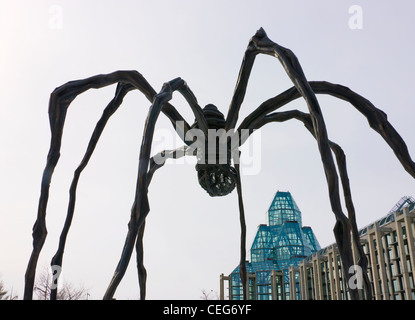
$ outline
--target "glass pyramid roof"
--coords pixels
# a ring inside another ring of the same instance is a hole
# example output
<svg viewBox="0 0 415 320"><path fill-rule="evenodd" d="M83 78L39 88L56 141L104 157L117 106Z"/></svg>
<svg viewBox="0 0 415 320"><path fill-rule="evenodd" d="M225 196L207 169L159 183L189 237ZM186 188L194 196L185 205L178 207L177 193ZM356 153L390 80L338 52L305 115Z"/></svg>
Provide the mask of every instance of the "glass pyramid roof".
<svg viewBox="0 0 415 320"><path fill-rule="evenodd" d="M285 278L289 266L293 265L298 266L300 261L321 249L319 244L311 228L312 227L302 226L302 219L300 210L290 193L278 191L275 195L266 214L267 220L267 224L262 224L258 226L257 233L252 243L250 251L250 262L246 264L247 273L256 273L274 270L280 271L284 271ZM232 278L235 284L240 282L239 275L239 265L232 273Z"/></svg>
<svg viewBox="0 0 415 320"><path fill-rule="evenodd" d="M301 216L301 212L299 208L289 192L284 192L278 191L275 196L267 212L267 224L270 226L281 225L287 221L295 221L299 223L300 227L302 226Z"/></svg>

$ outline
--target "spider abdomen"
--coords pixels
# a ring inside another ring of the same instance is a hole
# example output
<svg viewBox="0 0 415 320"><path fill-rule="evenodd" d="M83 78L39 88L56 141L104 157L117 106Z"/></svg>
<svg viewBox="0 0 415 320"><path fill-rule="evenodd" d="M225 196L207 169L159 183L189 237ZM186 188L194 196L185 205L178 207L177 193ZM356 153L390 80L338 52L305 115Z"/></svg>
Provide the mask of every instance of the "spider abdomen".
<svg viewBox="0 0 415 320"><path fill-rule="evenodd" d="M210 196L223 196L228 194L232 192L235 187L236 183L236 170L231 165L227 164L197 164L196 168L198 175L198 179L199 183L203 189L207 191Z"/></svg>
<svg viewBox="0 0 415 320"><path fill-rule="evenodd" d="M220 153L221 151L219 146L220 142L219 137L215 135L215 148L208 149L208 144L213 142L206 138L207 141L206 148L203 159L199 159L196 169L198 174L198 181L202 188L207 191L210 196L223 196L232 192L236 184L236 170L231 165L231 152L229 144L226 147L226 154L222 155ZM209 130L224 130L226 121L224 115L219 111L217 107L212 104L208 104L203 109L203 111ZM198 128L197 120L192 127L194 128ZM215 154L212 154L212 149L214 150ZM214 160L212 164L212 159Z"/></svg>

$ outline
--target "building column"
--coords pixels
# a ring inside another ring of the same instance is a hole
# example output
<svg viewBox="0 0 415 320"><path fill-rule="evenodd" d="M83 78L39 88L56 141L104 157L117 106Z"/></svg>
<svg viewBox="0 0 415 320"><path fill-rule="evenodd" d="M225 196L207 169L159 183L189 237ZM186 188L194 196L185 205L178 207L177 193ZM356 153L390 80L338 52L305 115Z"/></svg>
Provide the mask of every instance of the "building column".
<svg viewBox="0 0 415 320"><path fill-rule="evenodd" d="M372 299L374 299L374 294L372 284L373 282L374 284L373 273L371 266L369 243L369 239L367 235L366 234L362 240L365 242L361 242L365 244L365 253L368 265L367 270L367 274L369 279L370 285L370 289L372 292Z"/></svg>
<svg viewBox="0 0 415 320"><path fill-rule="evenodd" d="M312 289L313 297L311 297L315 300L319 300L319 293L318 282L318 278L316 266L315 259L315 254L313 254L311 263L312 265L311 270L313 281L312 280L313 291Z"/></svg>
<svg viewBox="0 0 415 320"><path fill-rule="evenodd" d="M335 277L336 295L336 300L340 300L342 299L341 294L340 279L340 275L338 274L342 272L342 270L341 265L339 269L338 255L336 251L337 251L337 247L334 247L333 250L333 254L334 272Z"/></svg>
<svg viewBox="0 0 415 320"><path fill-rule="evenodd" d="M357 266L360 259L359 249L358 251L357 245L353 239L352 240L352 250L354 265ZM359 299L362 300L364 297L364 287L360 288L358 288ZM362 240L360 237L359 242L360 240L360 244L362 244ZM362 281L363 283L363 280Z"/></svg>
<svg viewBox="0 0 415 320"><path fill-rule="evenodd" d="M330 290L329 286L330 284L329 274L328 267L328 258L325 254L323 257L322 255L322 261L325 270L324 275L322 273L322 278L324 281L321 285L325 284L325 293L324 291L324 287L323 285L322 298L327 300L331 300L329 292ZM326 297L323 296L326 295Z"/></svg>
<svg viewBox="0 0 415 320"><path fill-rule="evenodd" d="M275 270L271 270L271 286L272 300L277 300L277 296L276 279L276 272Z"/></svg>
<svg viewBox="0 0 415 320"><path fill-rule="evenodd" d="M384 254L383 242L382 241L383 229L381 230L376 224L374 232L376 240L378 257L379 271L379 273L383 295L383 300L389 300L390 298L390 294L388 288L386 273Z"/></svg>
<svg viewBox="0 0 415 320"><path fill-rule="evenodd" d="M286 300L285 284L284 273L282 272L276 273L277 276L280 276L281 290L281 298L282 300Z"/></svg>
<svg viewBox="0 0 415 320"><path fill-rule="evenodd" d="M288 275L289 280L290 296L290 300L294 300L293 295L292 286L293 288L292 282L293 266L289 266Z"/></svg>
<svg viewBox="0 0 415 320"><path fill-rule="evenodd" d="M386 254L385 255L386 272L386 276L389 281L388 282L389 298L390 300L394 300L394 291L393 284L392 279L393 281L393 276L391 270L391 266L393 263L392 259L391 261L390 251L393 250L388 242L386 236L384 236L383 239L383 246ZM391 239L392 239L392 229L388 228L388 232L387 232Z"/></svg>
<svg viewBox="0 0 415 320"><path fill-rule="evenodd" d="M397 237L400 259L400 263L402 275L403 285L404 283L405 298L410 297L411 297L411 289L409 280L409 276L407 264L407 259L405 250L404 243L402 228L402 216L398 215L397 211L396 213L395 211L395 220Z"/></svg>
<svg viewBox="0 0 415 320"><path fill-rule="evenodd" d="M224 293L224 281L228 281L229 299L230 301L231 299L231 276L224 276L223 272L220 276L220 300L225 300Z"/></svg>
<svg viewBox="0 0 415 320"><path fill-rule="evenodd" d="M247 283L248 293L247 300L250 300L250 295L250 289L249 291L250 285L250 281L248 280L252 279L252 285L253 299L251 299L252 300L256 300L258 299L257 294L257 272L253 273L255 274L247 274Z"/></svg>
<svg viewBox="0 0 415 320"><path fill-rule="evenodd" d="M370 256L370 260L372 272L374 288L374 295L376 300L381 300L381 290L379 284L379 278L376 260L376 254L374 246L374 240L373 233L369 234L369 230L368 233L368 240Z"/></svg>
<svg viewBox="0 0 415 320"><path fill-rule="evenodd" d="M409 213L409 210L406 206L403 210L405 227L406 227L407 242L411 265L412 270L407 270L412 273L412 275L415 282L415 251L414 228L415 226L413 222L415 217L415 213ZM412 300L412 295L410 291L409 296L405 297L409 300Z"/></svg>
<svg viewBox="0 0 415 320"><path fill-rule="evenodd" d="M271 270L271 276L272 294L272 298L273 300L277 300L278 299L277 284L277 277L282 277L280 278L281 290L281 295L282 295L281 299L284 300L285 298L284 293L285 295L285 292L283 280L283 272L278 272L275 270Z"/></svg>
<svg viewBox="0 0 415 320"><path fill-rule="evenodd" d="M295 277L297 270L292 264L289 268L289 272L290 290L290 300L297 300L296 291L296 281Z"/></svg>
<svg viewBox="0 0 415 320"><path fill-rule="evenodd" d="M336 300L336 293L335 280L333 272L333 263L332 261L334 253L333 247L331 246L328 251L328 264L329 274L330 288L331 300Z"/></svg>
<svg viewBox="0 0 415 320"><path fill-rule="evenodd" d="M322 300L323 298L323 292L321 275L321 271L320 258L318 253L316 253L312 256L313 268L314 279L315 291L315 299L318 300Z"/></svg>
<svg viewBox="0 0 415 320"><path fill-rule="evenodd" d="M299 275L300 281L300 300L304 300L304 290L303 286L304 288L303 273L303 267L301 263L301 261L298 266Z"/></svg>
<svg viewBox="0 0 415 320"><path fill-rule="evenodd" d="M302 279L302 283L301 287L302 289L302 294L301 299L304 300L308 300L310 299L309 295L308 286L307 264L304 259L300 263L300 282Z"/></svg>

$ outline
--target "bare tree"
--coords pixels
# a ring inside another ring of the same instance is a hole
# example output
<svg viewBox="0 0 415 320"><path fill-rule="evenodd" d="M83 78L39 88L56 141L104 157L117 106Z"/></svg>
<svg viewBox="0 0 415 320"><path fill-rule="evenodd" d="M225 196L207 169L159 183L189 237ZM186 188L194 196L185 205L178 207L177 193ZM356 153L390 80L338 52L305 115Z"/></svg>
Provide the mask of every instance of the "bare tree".
<svg viewBox="0 0 415 320"><path fill-rule="evenodd" d="M49 268L45 267L43 271L39 275L34 286L34 290L37 296L38 300L49 300L52 286L52 275ZM57 296L57 300L81 300L86 299L87 295L87 290L83 287L75 287L70 283L64 281L62 285L58 290Z"/></svg>
<svg viewBox="0 0 415 320"><path fill-rule="evenodd" d="M0 300L17 300L18 296L17 295L13 295L13 289L9 295L8 291L6 289L4 284L3 281L0 281Z"/></svg>
<svg viewBox="0 0 415 320"><path fill-rule="evenodd" d="M219 296L217 292L212 290L210 290L202 289L202 295L199 297L203 300L219 300Z"/></svg>

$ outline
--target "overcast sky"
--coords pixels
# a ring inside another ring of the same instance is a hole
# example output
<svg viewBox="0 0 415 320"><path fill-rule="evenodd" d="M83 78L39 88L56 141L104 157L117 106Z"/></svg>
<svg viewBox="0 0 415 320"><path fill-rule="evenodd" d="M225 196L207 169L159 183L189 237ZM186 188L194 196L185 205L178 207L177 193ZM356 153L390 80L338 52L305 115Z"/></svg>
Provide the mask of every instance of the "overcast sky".
<svg viewBox="0 0 415 320"><path fill-rule="evenodd" d="M163 83L179 76L187 82L202 106L213 102L225 115L229 106L244 52L249 40L262 25L272 40L292 50L299 59L308 80L324 80L345 85L365 97L388 114L388 119L406 141L411 155L415 158L414 52L415 48L413 15L415 4L411 1L321 1L229 1L166 1L41 1L1 0L0 8L0 277L8 288L23 298L24 275L32 247L31 230L36 218L42 172L45 165L50 139L48 116L48 100L52 90L68 81L117 70L138 70L158 92ZM219 275L231 273L239 261L239 216L236 191L224 198L211 198L198 184L194 163L171 161L155 175L149 191L150 213L147 220L145 238L145 263L148 273L147 299L200 299L202 288L219 292ZM136 183L139 149L149 103L140 92L130 92L118 112L111 118L91 160L80 179L76 209L64 256L62 277L73 284L89 288L90 299L101 299L117 265L125 239ZM326 182L316 142L303 125L293 120L283 124L269 124L253 136L242 157L245 173L242 178L249 248L259 224L265 223L265 214L277 190L290 191L302 213L303 224L311 226L322 247L334 243L333 228L335 220L330 207ZM365 118L349 104L326 96L318 96L330 138L345 149L359 229L384 216L402 196L415 196L415 181L402 167L382 138L370 128ZM48 236L38 263L38 271L47 266L56 251L67 208L69 186L74 171L82 157L93 129L103 109L114 94L115 86L98 90L91 90L77 98L70 107L65 127L60 160L53 176L47 213ZM257 56L239 119L244 118L265 100L289 88L292 84L276 59L269 56ZM160 115L152 153L181 145L166 117ZM126 274L115 295L119 299L135 299L139 297L134 254ZM190 124L195 119L183 99L177 93L171 101ZM307 111L305 103L299 99L283 108ZM360 6L362 15L357 18L354 5Z"/></svg>

